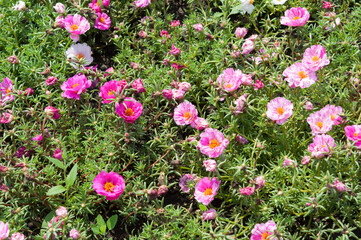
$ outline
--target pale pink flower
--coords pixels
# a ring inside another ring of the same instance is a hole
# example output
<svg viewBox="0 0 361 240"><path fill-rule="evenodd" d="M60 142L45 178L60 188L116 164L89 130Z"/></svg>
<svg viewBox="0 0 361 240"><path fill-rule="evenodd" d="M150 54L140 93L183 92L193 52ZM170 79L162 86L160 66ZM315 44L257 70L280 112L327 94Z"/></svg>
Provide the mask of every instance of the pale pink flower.
<svg viewBox="0 0 361 240"><path fill-rule="evenodd" d="M223 71L218 77L217 80L218 83L225 91L230 92L237 90L239 87L243 82L243 77L244 75L241 70L235 70L232 68L228 68L224 70Z"/></svg>
<svg viewBox="0 0 361 240"><path fill-rule="evenodd" d="M293 106L292 102L282 97L277 97L269 102L267 105L267 111L266 113L267 117L274 121L278 124L280 125L284 124L287 120L293 113Z"/></svg>
<svg viewBox="0 0 361 240"><path fill-rule="evenodd" d="M208 220L213 220L216 216L216 210L212 208L213 209L210 209L206 211L202 214L203 221Z"/></svg>
<svg viewBox="0 0 361 240"><path fill-rule="evenodd" d="M245 28L236 28L235 34L236 38L240 39L245 37L247 33L247 29Z"/></svg>
<svg viewBox="0 0 361 240"><path fill-rule="evenodd" d="M132 86L136 91L137 89L137 93L147 92L146 91L146 90L143 85L142 79L138 78L140 79L136 79L132 84Z"/></svg>
<svg viewBox="0 0 361 240"><path fill-rule="evenodd" d="M310 156L304 156L301 161L302 166L303 165L307 165L310 161L311 160Z"/></svg>
<svg viewBox="0 0 361 240"><path fill-rule="evenodd" d="M309 145L309 147L308 149L311 153L311 157L316 157L314 158L321 159L331 151L329 150L336 147L336 143L335 145L334 140L331 136L324 134L320 135L316 135L313 139L313 143Z"/></svg>
<svg viewBox="0 0 361 240"><path fill-rule="evenodd" d="M190 90L191 88L191 84L187 82L179 82L177 85L177 89L179 89L186 92Z"/></svg>
<svg viewBox="0 0 361 240"><path fill-rule="evenodd" d="M196 200L201 203L207 206L210 202L214 200L214 198L217 193L221 181L217 181L217 178L212 178L204 177L199 180L195 187L195 191L194 195Z"/></svg>
<svg viewBox="0 0 361 240"><path fill-rule="evenodd" d="M173 20L175 21L171 21L170 24L171 27L176 27L180 25L180 21L178 20Z"/></svg>
<svg viewBox="0 0 361 240"><path fill-rule="evenodd" d="M242 95L237 99L233 102L236 106L235 114L236 116L240 113L244 113L246 111L247 105L247 95L249 94L244 94Z"/></svg>
<svg viewBox="0 0 361 240"><path fill-rule="evenodd" d="M123 118L126 123L131 123L133 124L135 120L139 118L143 111L143 107L142 104L135 100L134 98L126 97L122 103L118 103L118 101L115 105L115 110L118 115L122 118Z"/></svg>
<svg viewBox="0 0 361 240"><path fill-rule="evenodd" d="M173 99L179 100L177 99L183 99L185 93L186 92L181 89L172 89L171 92L172 90L172 95Z"/></svg>
<svg viewBox="0 0 361 240"><path fill-rule="evenodd" d="M277 229L277 227L274 221L270 220L265 223L256 224L252 230L252 234L250 240L268 240L275 239L275 232Z"/></svg>
<svg viewBox="0 0 361 240"><path fill-rule="evenodd" d="M202 24L200 23L196 23L198 24L193 25L193 28L198 32L202 32L204 29Z"/></svg>
<svg viewBox="0 0 361 240"><path fill-rule="evenodd" d="M313 113L307 118L307 122L309 123L313 135L318 134L326 133L332 129L333 121L332 121L330 116L327 113L318 111L318 112Z"/></svg>
<svg viewBox="0 0 361 240"><path fill-rule="evenodd" d="M101 12L101 7L98 2L98 0L92 0L92 2L88 4L89 8L90 8L94 11L98 13L99 12ZM108 7L110 4L110 0L102 0L103 5L104 7Z"/></svg>
<svg viewBox="0 0 361 240"><path fill-rule="evenodd" d="M66 13L65 12L65 6L61 3L55 3L57 4L53 7L57 13L62 14Z"/></svg>
<svg viewBox="0 0 361 240"><path fill-rule="evenodd" d="M283 74L286 78L285 80L288 82L290 87L293 88L297 87L304 88L310 87L313 84L317 81L317 76L315 72L310 70L304 66L301 62L296 62L296 63L287 68L283 73Z"/></svg>
<svg viewBox="0 0 361 240"><path fill-rule="evenodd" d="M214 158L219 157L227 146L229 142L223 135L221 132L216 129L208 128L206 128L200 135L201 138L197 145L197 147L201 152L202 153L211 158Z"/></svg>
<svg viewBox="0 0 361 240"><path fill-rule="evenodd" d="M80 94L86 91L86 89L90 87L91 85L91 80L87 80L87 78L85 75L81 74L82 75L75 75L69 79L61 85L61 89L64 91L61 95L61 96L66 98L80 100Z"/></svg>
<svg viewBox="0 0 361 240"><path fill-rule="evenodd" d="M194 174L185 174L180 180L179 184L181 188L182 191L186 193L187 193L191 190L190 189L188 184L191 183L195 183L195 181L199 178Z"/></svg>
<svg viewBox="0 0 361 240"><path fill-rule="evenodd" d="M293 27L297 26L301 26L305 25L310 17L310 15L306 8L296 7L298 8L291 8L290 10L286 10L285 15L285 17L281 17L281 19L280 21L282 25L292 26Z"/></svg>
<svg viewBox="0 0 361 240"><path fill-rule="evenodd" d="M67 209L65 207L61 206L56 210L56 215L61 218L65 218L67 215Z"/></svg>
<svg viewBox="0 0 361 240"><path fill-rule="evenodd" d="M78 230L74 229L72 229L69 234L69 237L73 239L78 239L79 238L79 234Z"/></svg>
<svg viewBox="0 0 361 240"><path fill-rule="evenodd" d="M257 189L258 189L262 188L265 184L265 180L263 176L257 176L254 180L256 190Z"/></svg>
<svg viewBox="0 0 361 240"><path fill-rule="evenodd" d="M90 29L90 25L87 19L77 14L73 15L75 16L69 15L63 21L65 29L71 34L70 37L74 42L77 42L79 39L79 35L83 34Z"/></svg>
<svg viewBox="0 0 361 240"><path fill-rule="evenodd" d="M243 78L242 81L243 79L242 85L247 86L252 86L253 82L253 81L251 76L247 74L243 74Z"/></svg>
<svg viewBox="0 0 361 240"><path fill-rule="evenodd" d="M26 6L24 1L20 1L12 8L17 11L22 11L26 9Z"/></svg>
<svg viewBox="0 0 361 240"><path fill-rule="evenodd" d="M342 123L342 118L338 115L341 114L342 114L343 110L341 106L327 105L326 106L319 111L319 112L324 113L330 117L333 122L333 125L338 125Z"/></svg>
<svg viewBox="0 0 361 240"><path fill-rule="evenodd" d="M94 28L96 28L100 30L107 30L109 29L111 24L111 20L109 16L105 13L97 13L97 17L98 16L95 21Z"/></svg>
<svg viewBox="0 0 361 240"><path fill-rule="evenodd" d="M103 171L100 173L94 178L92 188L93 186L94 191L101 195L106 196L106 200L114 200L118 199L123 192L125 188L125 182L122 176L120 175L115 172L111 172L107 173L106 171Z"/></svg>
<svg viewBox="0 0 361 240"><path fill-rule="evenodd" d="M139 8L143 8L148 6L150 4L151 0L137 0L133 2L134 5Z"/></svg>
<svg viewBox="0 0 361 240"><path fill-rule="evenodd" d="M138 35L142 38L146 38L147 36L147 32L143 31L139 31Z"/></svg>
<svg viewBox="0 0 361 240"><path fill-rule="evenodd" d="M58 148L57 147L54 151L54 153L52 157L58 159L58 160L62 160L63 159L62 154L62 150Z"/></svg>
<svg viewBox="0 0 361 240"><path fill-rule="evenodd" d="M118 95L119 95L123 92L126 87L127 89L127 82L124 80L118 81L114 80L110 80L112 81L107 82L103 85L100 88L99 96L103 99L102 103L110 103L114 101Z"/></svg>
<svg viewBox="0 0 361 240"><path fill-rule="evenodd" d="M247 39L242 46L242 54L245 54L246 55L253 51L255 47L254 42L254 41Z"/></svg>
<svg viewBox="0 0 361 240"><path fill-rule="evenodd" d="M329 64L331 62L327 59L327 55L323 46L319 45L314 45L309 48L306 49L303 55L303 57L302 64L307 68L312 71L316 71Z"/></svg>
<svg viewBox="0 0 361 240"><path fill-rule="evenodd" d="M177 48L176 48L174 44L172 44L172 49L173 50L169 51L169 54L176 56L178 56L181 52L181 50Z"/></svg>
<svg viewBox="0 0 361 240"><path fill-rule="evenodd" d="M203 118L197 117L194 121L190 123L191 127L196 129L199 130L204 130L204 129L209 127L209 124L207 120Z"/></svg>
<svg viewBox="0 0 361 240"><path fill-rule="evenodd" d="M51 106L49 106L45 108L44 111L45 112L47 116L51 117L53 119L59 119L60 117L59 110Z"/></svg>
<svg viewBox="0 0 361 240"><path fill-rule="evenodd" d="M207 160L205 160L203 161L203 165L206 169L206 171L213 172L215 172L217 165L216 161L211 159Z"/></svg>
<svg viewBox="0 0 361 240"><path fill-rule="evenodd" d="M65 28L64 21L64 17L61 15L60 15L56 17L54 27L58 27L63 29Z"/></svg>
<svg viewBox="0 0 361 240"><path fill-rule="evenodd" d="M0 240L6 239L9 235L10 233L10 231L8 227L8 223L5 224L4 222L0 221Z"/></svg>
<svg viewBox="0 0 361 240"><path fill-rule="evenodd" d="M244 187L246 188L241 188L239 191L241 195L248 196L252 195L253 193L254 195L255 188L253 187Z"/></svg>
<svg viewBox="0 0 361 240"><path fill-rule="evenodd" d="M289 167L293 167L297 164L296 163L295 161L290 159L286 156L284 157L285 159L283 163L283 168Z"/></svg>
<svg viewBox="0 0 361 240"><path fill-rule="evenodd" d="M12 234L10 240L25 240L25 235L21 233L17 232L16 232Z"/></svg>
<svg viewBox="0 0 361 240"><path fill-rule="evenodd" d="M337 191L342 192L346 192L347 190L347 188L344 183L343 183L339 181L338 182L338 178L336 178L334 183L333 186Z"/></svg>
<svg viewBox="0 0 361 240"><path fill-rule="evenodd" d="M180 104L175 108L174 113L174 119L177 125L187 125L191 123L197 118L198 112L194 105L187 101L184 101L184 102Z"/></svg>
<svg viewBox="0 0 361 240"><path fill-rule="evenodd" d="M310 101L306 101L305 105L305 109L309 111L311 111L313 108L313 106L311 102Z"/></svg>

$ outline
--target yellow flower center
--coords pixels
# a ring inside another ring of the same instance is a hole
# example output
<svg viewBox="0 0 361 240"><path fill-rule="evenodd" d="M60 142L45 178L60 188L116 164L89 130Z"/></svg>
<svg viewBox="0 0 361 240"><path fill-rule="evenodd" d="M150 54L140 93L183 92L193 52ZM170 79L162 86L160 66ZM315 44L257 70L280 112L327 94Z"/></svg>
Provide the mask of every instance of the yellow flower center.
<svg viewBox="0 0 361 240"><path fill-rule="evenodd" d="M100 3L96 2L96 5L99 6L99 4Z"/></svg>
<svg viewBox="0 0 361 240"><path fill-rule="evenodd" d="M102 23L104 23L105 19L102 17L98 20Z"/></svg>
<svg viewBox="0 0 361 240"><path fill-rule="evenodd" d="M261 240L265 240L269 238L268 237L271 235L269 234L270 233L264 232L261 237Z"/></svg>
<svg viewBox="0 0 361 240"><path fill-rule="evenodd" d="M250 2L248 3L253 4L254 2L254 0L250 0Z"/></svg>
<svg viewBox="0 0 361 240"><path fill-rule="evenodd" d="M6 90L6 93L10 93L11 91L8 87Z"/></svg>
<svg viewBox="0 0 361 240"><path fill-rule="evenodd" d="M71 30L74 31L78 29L78 25L74 24L71 26Z"/></svg>
<svg viewBox="0 0 361 240"><path fill-rule="evenodd" d="M84 55L80 53L75 56L80 60L84 58Z"/></svg>
<svg viewBox="0 0 361 240"><path fill-rule="evenodd" d="M104 190L108 192L112 192L114 188L115 187L113 183L109 182L106 182L104 186Z"/></svg>
<svg viewBox="0 0 361 240"><path fill-rule="evenodd" d="M323 126L323 122L317 122L316 126L317 125L321 130Z"/></svg>
<svg viewBox="0 0 361 240"><path fill-rule="evenodd" d="M276 108L278 109L276 110L279 115L282 115L285 111L283 107L278 107L280 108Z"/></svg>
<svg viewBox="0 0 361 240"><path fill-rule="evenodd" d="M128 116L132 116L134 114L134 110L133 112L132 108L127 108L125 111L125 115Z"/></svg>
<svg viewBox="0 0 361 240"><path fill-rule="evenodd" d="M297 16L293 18L293 20L297 20L301 18Z"/></svg>
<svg viewBox="0 0 361 240"><path fill-rule="evenodd" d="M186 111L188 112L184 113L183 117L188 121L191 117L191 116L190 112Z"/></svg>
<svg viewBox="0 0 361 240"><path fill-rule="evenodd" d="M204 192L205 197L206 196L214 194L212 193L212 189L211 188L207 188Z"/></svg>
<svg viewBox="0 0 361 240"><path fill-rule="evenodd" d="M108 96L112 96L111 95L113 96L114 95L112 91L109 91Z"/></svg>
<svg viewBox="0 0 361 240"><path fill-rule="evenodd" d="M358 132L355 132L354 135L355 138L357 138L359 134Z"/></svg>
<svg viewBox="0 0 361 240"><path fill-rule="evenodd" d="M313 56L315 57L312 57L312 61L315 62L320 60L321 59L317 56Z"/></svg>
<svg viewBox="0 0 361 240"><path fill-rule="evenodd" d="M79 85L80 84L74 84L72 87L73 89Z"/></svg>
<svg viewBox="0 0 361 240"><path fill-rule="evenodd" d="M216 139L214 139L210 141L209 146L210 148L214 149L216 147L220 146L219 140L218 142Z"/></svg>
<svg viewBox="0 0 361 240"><path fill-rule="evenodd" d="M336 117L335 116L331 114L331 120L334 120Z"/></svg>
<svg viewBox="0 0 361 240"><path fill-rule="evenodd" d="M232 86L232 84L228 83L230 84L225 85L225 88L231 88Z"/></svg>
<svg viewBox="0 0 361 240"><path fill-rule="evenodd" d="M301 79L307 78L308 76L306 72L304 71L300 71L298 74Z"/></svg>

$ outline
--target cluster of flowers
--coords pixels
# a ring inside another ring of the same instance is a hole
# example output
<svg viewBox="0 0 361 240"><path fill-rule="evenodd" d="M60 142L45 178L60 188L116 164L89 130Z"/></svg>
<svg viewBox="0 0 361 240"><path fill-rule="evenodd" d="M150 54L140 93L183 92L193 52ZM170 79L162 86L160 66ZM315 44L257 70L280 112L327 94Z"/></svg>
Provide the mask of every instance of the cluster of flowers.
<svg viewBox="0 0 361 240"><path fill-rule="evenodd" d="M172 81L171 86L175 88L171 89L163 89L162 91L162 95L169 100L175 99L173 100L183 99L185 93L189 91L191 89L191 85L187 82L177 82L173 80Z"/></svg>
<svg viewBox="0 0 361 240"><path fill-rule="evenodd" d="M9 237L10 233L9 224L4 222L0 221L0 239L7 239ZM11 235L10 240L25 240L25 235L19 232L16 232Z"/></svg>

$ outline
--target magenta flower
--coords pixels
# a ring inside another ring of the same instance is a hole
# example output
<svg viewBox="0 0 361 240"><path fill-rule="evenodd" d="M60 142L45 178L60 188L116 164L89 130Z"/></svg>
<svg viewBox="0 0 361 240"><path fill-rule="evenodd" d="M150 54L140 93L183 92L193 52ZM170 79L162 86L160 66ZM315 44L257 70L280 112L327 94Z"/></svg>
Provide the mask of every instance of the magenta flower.
<svg viewBox="0 0 361 240"><path fill-rule="evenodd" d="M267 117L274 121L278 124L280 125L284 124L287 120L293 113L293 106L292 102L282 97L277 97L269 102L267 105L267 111L266 113Z"/></svg>
<svg viewBox="0 0 361 240"><path fill-rule="evenodd" d="M44 111L45 112L47 116L51 117L53 119L59 119L60 117L59 110L51 106L49 106L45 108Z"/></svg>
<svg viewBox="0 0 361 240"><path fill-rule="evenodd" d="M97 17L98 16L95 21L94 27L100 30L107 30L109 29L111 24L111 20L109 16L105 13L97 13Z"/></svg>
<svg viewBox="0 0 361 240"><path fill-rule="evenodd" d="M180 180L179 184L181 188L182 191L186 193L187 193L191 190L190 189L188 184L191 183L195 183L195 181L199 178L194 174L185 174Z"/></svg>
<svg viewBox="0 0 361 240"><path fill-rule="evenodd" d="M264 87L264 85L262 81L257 79L255 83L253 85L254 89L256 90L260 89Z"/></svg>
<svg viewBox="0 0 361 240"><path fill-rule="evenodd" d="M204 129L209 127L209 124L207 120L203 118L197 117L194 121L190 123L191 127L201 131L201 130L205 130Z"/></svg>
<svg viewBox="0 0 361 240"><path fill-rule="evenodd" d="M82 75L75 75L69 79L61 85L61 89L65 92L61 94L61 96L66 98L80 100L80 94L86 91L86 89L90 87L92 83L91 84L91 80L87 80L87 78L85 75L81 74Z"/></svg>
<svg viewBox="0 0 361 240"><path fill-rule="evenodd" d="M275 232L277 229L276 223L271 220L270 220L265 223L256 224L252 230L252 234L250 240L269 240L274 239L275 233Z"/></svg>
<svg viewBox="0 0 361 240"><path fill-rule="evenodd" d="M58 80L57 78L53 76L49 76L46 80L45 83L48 87L49 86L55 85Z"/></svg>
<svg viewBox="0 0 361 240"><path fill-rule="evenodd" d="M323 46L319 45L314 45L309 48L306 49L303 55L303 57L302 64L311 71L316 71L329 64L331 62L327 59L327 55Z"/></svg>
<svg viewBox="0 0 361 240"><path fill-rule="evenodd" d="M333 122L329 114L325 112L318 111L309 115L308 119L307 117L307 121L309 124L313 135L318 134L326 133L332 129Z"/></svg>
<svg viewBox="0 0 361 240"><path fill-rule="evenodd" d="M37 141L38 143L39 146L40 144L43 139L44 138L48 137L50 136L48 132L48 129L44 129L44 130L43 134L36 135L34 138L32 138L33 141ZM44 133L44 136L43 135Z"/></svg>
<svg viewBox="0 0 361 240"><path fill-rule="evenodd" d="M55 158L59 160L60 160L64 159L62 157L62 150L58 148L57 147L54 151L53 158Z"/></svg>
<svg viewBox="0 0 361 240"><path fill-rule="evenodd" d="M172 49L173 50L169 51L169 54L176 56L178 56L181 52L181 50L177 48L176 48L174 44L172 44Z"/></svg>
<svg viewBox="0 0 361 240"><path fill-rule="evenodd" d="M296 62L296 63L287 68L283 73L283 74L286 78L285 80L288 82L290 87L293 88L297 87L304 88L310 87L313 84L317 81L317 76L315 72L310 70L304 66L301 62Z"/></svg>
<svg viewBox="0 0 361 240"><path fill-rule="evenodd" d="M202 24L200 23L196 23L198 24L193 25L193 28L198 32L202 32L204 29Z"/></svg>
<svg viewBox="0 0 361 240"><path fill-rule="evenodd" d="M122 103L116 103L115 108L116 113L122 118L123 118L125 122L133 124L135 120L139 118L143 111L143 107L142 104L135 100L134 98L126 97Z"/></svg>
<svg viewBox="0 0 361 240"><path fill-rule="evenodd" d="M5 105L7 101L8 102L12 102L14 99L14 95L12 95L13 89L13 85L12 80L11 80L8 78L4 78L4 79L0 84L0 89L1 93L0 104Z"/></svg>
<svg viewBox="0 0 361 240"><path fill-rule="evenodd" d="M190 124L191 123L196 119L197 119L198 112L194 105L187 101L184 101L184 102L180 104L175 108L174 113L174 120L176 123L176 124L181 126Z"/></svg>
<svg viewBox="0 0 361 240"><path fill-rule="evenodd" d="M170 24L171 27L176 27L180 25L180 21L178 20L173 20L175 21L171 21Z"/></svg>
<svg viewBox="0 0 361 240"><path fill-rule="evenodd" d="M203 165L206 169L206 171L213 172L217 171L216 170L217 164L215 160L209 159L210 160L205 160L203 161Z"/></svg>
<svg viewBox="0 0 361 240"><path fill-rule="evenodd" d="M249 196L253 194L255 190L254 187L247 187L240 189L240 194L245 196Z"/></svg>
<svg viewBox="0 0 361 240"><path fill-rule="evenodd" d="M106 200L115 200L119 198L119 197L123 192L125 188L125 182L122 176L114 172L107 173L106 171L103 171L100 173L94 178L92 187L97 193L101 195L106 196Z"/></svg>
<svg viewBox="0 0 361 240"><path fill-rule="evenodd" d="M0 123L5 124L7 124L11 122L14 118L14 116L12 114L8 113L4 112L6 113L1 113L0 116Z"/></svg>
<svg viewBox="0 0 361 240"><path fill-rule="evenodd" d="M142 8L146 7L150 4L151 0L137 0L132 3L138 8Z"/></svg>
<svg viewBox="0 0 361 240"><path fill-rule="evenodd" d="M202 214L203 221L208 220L213 220L216 216L216 210L212 208L213 209L210 209L206 211Z"/></svg>
<svg viewBox="0 0 361 240"><path fill-rule="evenodd" d="M361 125L353 125L351 126L346 126L345 129L345 133L347 138L355 143L356 146L361 149Z"/></svg>
<svg viewBox="0 0 361 240"><path fill-rule="evenodd" d="M281 24L284 25L295 27L296 26L301 26L305 25L310 17L310 15L306 8L296 7L298 8L291 8L290 10L286 10L285 15L285 17L281 17Z"/></svg>
<svg viewBox="0 0 361 240"><path fill-rule="evenodd" d="M0 239L3 240L1 239L5 239L9 236L10 232L9 228L8 227L8 223L5 224L4 222L0 221Z"/></svg>
<svg viewBox="0 0 361 240"><path fill-rule="evenodd" d="M335 145L334 140L331 136L324 134L320 135L316 135L313 139L313 143L309 145L309 147L308 149L311 153L311 157L316 157L314 158L320 159L330 152L330 148L331 149L336 147L336 143Z"/></svg>
<svg viewBox="0 0 361 240"><path fill-rule="evenodd" d="M195 191L194 195L196 200L201 203L205 205L207 205L212 201L213 201L215 196L217 193L221 181L217 181L217 177L216 179L215 177L211 179L207 177L204 177L199 180L195 187Z"/></svg>
<svg viewBox="0 0 361 240"><path fill-rule="evenodd" d="M232 68L228 68L224 70L223 71L218 77L217 80L218 83L225 91L230 92L237 90L242 83L243 83L243 79L244 75L241 70L235 70Z"/></svg>
<svg viewBox="0 0 361 240"><path fill-rule="evenodd" d="M173 93L171 89L163 89L162 92L163 97L167 98L168 100L172 100L173 96Z"/></svg>
<svg viewBox="0 0 361 240"><path fill-rule="evenodd" d="M138 78L140 79L136 79L132 84L132 86L136 91L137 89L137 93L147 92L146 91L146 90L143 85L142 79Z"/></svg>
<svg viewBox="0 0 361 240"><path fill-rule="evenodd" d="M165 38L169 38L170 40L171 37L168 32L162 29L160 33L161 38L162 37L165 36Z"/></svg>
<svg viewBox="0 0 361 240"><path fill-rule="evenodd" d="M255 47L254 42L253 40L247 39L246 40L242 46L242 54L248 55L249 53L253 51Z"/></svg>
<svg viewBox="0 0 361 240"><path fill-rule="evenodd" d="M331 3L326 1L323 1L323 5L322 8L325 9L330 9L331 7Z"/></svg>
<svg viewBox="0 0 361 240"><path fill-rule="evenodd" d="M227 146L229 142L223 135L221 132L215 129L210 128L206 128L200 135L201 138L197 145L197 147L201 152L202 153L211 158L215 158L221 155Z"/></svg>
<svg viewBox="0 0 361 240"><path fill-rule="evenodd" d="M247 33L247 29L245 28L236 28L235 34L236 38L241 39L245 37Z"/></svg>
<svg viewBox="0 0 361 240"><path fill-rule="evenodd" d="M187 67L183 65L178 65L177 63L173 63L171 66L175 69L175 71L181 70L182 69Z"/></svg>
<svg viewBox="0 0 361 240"><path fill-rule="evenodd" d="M338 178L336 178L334 183L333 186L337 191L342 192L346 192L347 190L347 188L344 183L343 183L339 181L338 182Z"/></svg>
<svg viewBox="0 0 361 240"><path fill-rule="evenodd" d="M127 82L124 80L118 81L114 80L110 80L112 81L107 82L103 85L100 88L99 96L103 99L102 103L110 103L114 101L118 95L119 95L123 92L126 87L127 89Z"/></svg>
<svg viewBox="0 0 361 240"><path fill-rule="evenodd" d="M70 38L75 42L77 42L79 39L79 35L83 34L90 29L90 25L87 19L77 14L73 15L75 16L69 15L63 20L63 21L65 29L69 32L70 32Z"/></svg>
<svg viewBox="0 0 361 240"><path fill-rule="evenodd" d="M12 234L10 240L25 240L25 235L21 233L17 232L16 232Z"/></svg>
<svg viewBox="0 0 361 240"><path fill-rule="evenodd" d="M101 7L98 2L98 0L92 0L92 2L88 4L89 8L90 8L97 13L101 12ZM110 4L110 0L102 0L103 5L104 7L108 7Z"/></svg>

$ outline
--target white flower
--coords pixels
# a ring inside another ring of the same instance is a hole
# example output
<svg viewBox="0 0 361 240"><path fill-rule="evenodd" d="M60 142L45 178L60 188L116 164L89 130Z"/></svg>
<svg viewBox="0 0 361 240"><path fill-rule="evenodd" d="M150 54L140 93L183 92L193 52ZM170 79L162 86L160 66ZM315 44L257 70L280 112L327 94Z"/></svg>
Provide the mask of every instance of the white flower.
<svg viewBox="0 0 361 240"><path fill-rule="evenodd" d="M272 0L272 4L276 5L280 5L284 4L287 0Z"/></svg>
<svg viewBox="0 0 361 240"><path fill-rule="evenodd" d="M21 11L26 9L25 3L26 2L20 1L12 8L17 11Z"/></svg>
<svg viewBox="0 0 361 240"><path fill-rule="evenodd" d="M61 3L56 3L56 5L54 7L55 11L60 14L64 14L65 12L65 6Z"/></svg>
<svg viewBox="0 0 361 240"><path fill-rule="evenodd" d="M68 60L72 61L71 64L73 67L77 68L77 64L73 62L77 62L78 60L86 62L83 64L86 66L92 63L93 61L93 59L91 55L92 53L90 46L89 46L85 43L81 43L83 44L74 44L66 51L66 55Z"/></svg>
<svg viewBox="0 0 361 240"><path fill-rule="evenodd" d="M251 14L253 12L254 8L255 8L253 4L254 0L241 0L241 6L244 14L244 12L245 12L249 14Z"/></svg>

